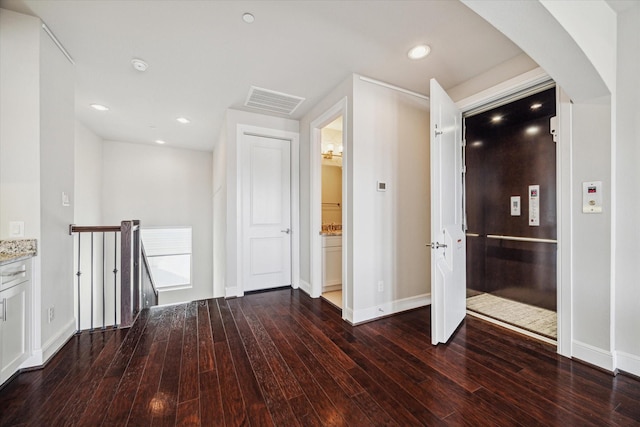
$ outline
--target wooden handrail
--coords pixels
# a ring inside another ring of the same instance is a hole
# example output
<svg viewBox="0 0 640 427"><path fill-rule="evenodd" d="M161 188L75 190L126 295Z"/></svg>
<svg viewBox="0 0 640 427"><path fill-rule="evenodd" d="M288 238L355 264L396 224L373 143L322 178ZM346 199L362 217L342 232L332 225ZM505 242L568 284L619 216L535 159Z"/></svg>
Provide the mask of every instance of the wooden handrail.
<svg viewBox="0 0 640 427"><path fill-rule="evenodd" d="M69 227L69 234L77 233L92 232L117 232L121 231L121 225L113 226L79 226L72 224Z"/></svg>
<svg viewBox="0 0 640 427"><path fill-rule="evenodd" d="M144 246L142 243L141 247L142 253L142 257L144 264L148 271L152 286L153 286L153 290L156 295L158 295L158 291L156 289L155 284L153 280L153 278L150 273L151 271L150 267Z"/></svg>
<svg viewBox="0 0 640 427"><path fill-rule="evenodd" d="M80 226L72 224L69 227L69 234L77 233L92 232L119 232L123 229L121 225L107 226ZM133 231L137 230L139 227L139 220L133 221Z"/></svg>

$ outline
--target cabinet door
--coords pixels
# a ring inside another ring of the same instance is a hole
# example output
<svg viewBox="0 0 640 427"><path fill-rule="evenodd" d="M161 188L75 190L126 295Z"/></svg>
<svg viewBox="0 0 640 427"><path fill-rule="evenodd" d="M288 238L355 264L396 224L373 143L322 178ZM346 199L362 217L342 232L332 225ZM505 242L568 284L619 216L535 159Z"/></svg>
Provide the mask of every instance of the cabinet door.
<svg viewBox="0 0 640 427"><path fill-rule="evenodd" d="M22 284L15 286L4 291L0 292L0 301L2 305L0 313L0 385L13 374L28 356L27 326L28 300L27 295L28 287L26 282Z"/></svg>
<svg viewBox="0 0 640 427"><path fill-rule="evenodd" d="M327 247L323 248L323 286L341 285L342 281L342 249L339 245L338 247Z"/></svg>

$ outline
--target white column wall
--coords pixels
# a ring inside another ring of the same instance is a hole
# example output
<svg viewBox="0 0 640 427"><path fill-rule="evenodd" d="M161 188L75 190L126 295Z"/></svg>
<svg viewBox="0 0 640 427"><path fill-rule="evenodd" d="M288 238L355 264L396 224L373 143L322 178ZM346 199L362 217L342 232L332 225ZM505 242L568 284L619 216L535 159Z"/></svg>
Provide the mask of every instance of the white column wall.
<svg viewBox="0 0 640 427"><path fill-rule="evenodd" d="M40 234L40 77L40 38L39 31L40 21L36 18L0 8L0 209L0 238L9 238L9 221L25 221L25 237L40 239Z"/></svg>
<svg viewBox="0 0 640 427"><path fill-rule="evenodd" d="M430 240L430 218L429 101L418 97L362 80L354 75L353 112L353 138L349 153L352 163L349 179L353 187L348 200L354 223L349 224L352 233L353 261L353 322L357 323L404 310L425 305L430 302L430 250L425 246ZM383 192L377 191L377 181L386 182L387 190Z"/></svg>
<svg viewBox="0 0 640 427"><path fill-rule="evenodd" d="M611 182L611 109L609 99L605 98L601 103L578 103L573 105L572 129L573 149L573 230L573 334L572 355L578 358L613 371L613 362L610 333L611 323L611 233L612 211ZM582 183L587 181L603 181L603 212L599 214L582 214Z"/></svg>
<svg viewBox="0 0 640 427"><path fill-rule="evenodd" d="M74 165L75 113L74 68L44 30L40 29L40 189L41 239L38 243L41 260L40 282L42 345L45 360L49 358L75 329L75 320L73 307L73 241L68 231L68 226L74 222ZM55 316L53 321L49 322L47 309L54 307ZM62 198L63 191L69 197L70 206L63 206Z"/></svg>
<svg viewBox="0 0 640 427"><path fill-rule="evenodd" d="M344 149L349 151L353 137L353 111L352 106L353 76L349 76L335 88L320 102L311 109L300 121L300 225L301 229L300 250L300 265L301 287L310 293L312 279L311 266L311 258L314 251L320 250L320 248L312 248L311 233L316 233L321 230L311 231L311 179L310 175L311 169L311 123L343 99L347 97L347 110L343 124L346 134L347 145ZM352 238L348 224L352 224L351 210L347 210L347 224L343 224L343 250L347 250L347 259L352 260L353 251L349 246L345 245L345 241ZM346 305L347 310L353 310L353 293L351 287L347 288L343 287L343 292L347 292ZM344 171L352 167L351 158L348 154L345 158L345 166L343 170L343 179L345 179ZM351 271L347 268L347 282L352 283L353 278ZM343 193L343 198L348 196L351 191L351 183L347 180L348 191Z"/></svg>
<svg viewBox="0 0 640 427"><path fill-rule="evenodd" d="M223 126L218 140L213 151L213 264L213 297L216 298L225 296L226 280L227 256L226 243L227 221L227 163L226 159L227 143L227 127Z"/></svg>
<svg viewBox="0 0 640 427"><path fill-rule="evenodd" d="M618 369L640 376L640 287L637 282L640 275L640 223L637 218L640 211L640 195L638 195L638 183L640 183L640 169L638 165L640 161L640 86L637 81L640 74L640 38L637 31L640 26L640 3L636 3L633 7L618 14L617 53L617 93L615 102L616 114L615 128L616 138L614 157L614 169L616 182L615 195L616 199L615 234L615 342Z"/></svg>

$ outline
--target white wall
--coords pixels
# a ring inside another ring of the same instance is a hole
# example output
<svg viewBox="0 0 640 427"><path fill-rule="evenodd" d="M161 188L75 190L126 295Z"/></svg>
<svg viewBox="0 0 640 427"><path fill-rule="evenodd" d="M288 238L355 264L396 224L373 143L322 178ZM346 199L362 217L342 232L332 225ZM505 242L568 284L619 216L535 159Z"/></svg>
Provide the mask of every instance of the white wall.
<svg viewBox="0 0 640 427"><path fill-rule="evenodd" d="M523 53L502 63L491 69L468 80L452 88L445 88L450 98L456 102L460 100L502 83L514 77L525 73L539 67L530 57Z"/></svg>
<svg viewBox="0 0 640 427"><path fill-rule="evenodd" d="M226 266L227 258L226 243L227 221L227 164L226 160L227 142L227 128L223 125L218 141L215 146L213 152L213 190L214 194L213 203L213 286L213 297L216 298L225 296L226 282Z"/></svg>
<svg viewBox="0 0 640 427"><path fill-rule="evenodd" d="M105 141L103 147L103 179L102 203L103 221L105 225L118 225L122 220L139 219L143 227L166 226L192 226L192 289L160 292L159 303L165 304L213 297L213 285L212 262L213 257L212 226L212 214L213 198L212 153L206 152L112 141Z"/></svg>
<svg viewBox="0 0 640 427"><path fill-rule="evenodd" d="M316 230L310 230L310 168L311 154L311 123L321 116L343 98L347 97L347 113L343 124L347 133L343 174L346 186L343 198L346 219L343 223L343 249L346 253L343 264L346 274L344 318L356 323L427 304L430 290L430 254L425 245L429 241L430 213L429 190L429 117L427 100L361 80L359 75L353 75L343 82L301 120L301 247L301 277L304 282L312 279L308 261L313 255L310 237ZM377 192L376 181L385 181L388 186L387 192ZM378 291L379 281L383 281L383 291Z"/></svg>
<svg viewBox="0 0 640 427"><path fill-rule="evenodd" d="M607 98L601 103L578 103L573 105L573 187L572 191L574 211L573 216L573 244L574 248L573 265L573 355L583 360L592 361L599 357L601 366L606 363L607 369L612 369L611 343L610 339L611 315L610 307L611 241L611 143L611 109ZM582 183L586 181L603 181L603 214L582 214Z"/></svg>
<svg viewBox="0 0 640 427"><path fill-rule="evenodd" d="M0 90L2 94L0 108L0 237L8 237L8 221L25 221L25 237L38 239L38 255L34 258L32 331L34 355L27 363L33 365L43 364L64 342L74 331L72 282L73 276L73 245L68 233L68 225L73 223L74 213L72 206L62 206L61 193L65 191L73 204L74 195L74 72L71 64L43 30L39 19L0 9ZM55 318L49 323L47 313L49 307L55 307Z"/></svg>
<svg viewBox="0 0 640 427"><path fill-rule="evenodd" d="M640 158L640 86L637 81L640 74L640 38L637 33L640 26L640 3L636 2L633 7L620 13L618 18L617 49L617 89L614 105L616 109L614 159L615 183L614 195L615 199L614 257L615 299L615 345L619 369L640 376L640 341L638 333L640 322L640 287L637 282L640 275L640 223L637 219L640 208L640 197L636 188L640 180L640 170L638 166Z"/></svg>
<svg viewBox="0 0 640 427"><path fill-rule="evenodd" d="M58 340L68 338L68 333L74 330L75 323L74 319L72 281L73 277L73 241L68 231L70 226L74 221L74 132L75 126L74 113L75 109L74 76L73 66L61 52L44 30L40 30L40 50L41 54L40 77L40 187L41 237L39 248L41 260L41 309L42 341L45 352L56 350ZM47 313L49 307L55 307L55 319L49 324ZM62 206L62 192L68 195L71 206Z"/></svg>
<svg viewBox="0 0 640 427"><path fill-rule="evenodd" d="M102 170L103 140L95 134L83 124L76 120L75 127L75 187L74 220L77 225L103 225L102 218Z"/></svg>
<svg viewBox="0 0 640 427"><path fill-rule="evenodd" d="M352 128L353 122L352 106L353 82L353 77L349 76L337 86L321 101L312 108L300 121L300 285L307 293L311 293L311 259L313 252L311 234L320 232L320 230L311 230L311 192L315 190L311 189L311 161L319 161L320 153L311 153L311 123L327 111L342 99L347 98L347 110L346 117L343 117L343 129L347 132L346 139L350 142L353 138ZM343 251L347 251L347 257L351 257L349 247L345 244L349 231L343 222ZM352 307L352 294L349 294L350 289L342 289L346 293L347 307ZM348 153L343 159L343 179L344 177L344 167L348 167ZM352 280L351 272L347 269L347 282ZM320 242L318 242L317 252L321 251ZM342 194L343 198L347 196L348 192ZM346 151L349 147L344 147Z"/></svg>
<svg viewBox="0 0 640 427"><path fill-rule="evenodd" d="M352 232L353 264L353 322L358 322L426 304L430 290L430 252L425 245L430 241L429 118L427 100L362 80L356 75L353 84L353 140L348 148L352 164L347 173L353 189L347 202L354 221L348 225ZM386 182L386 192L378 192L375 184L379 181ZM378 290L379 282L383 282L383 291Z"/></svg>
<svg viewBox="0 0 640 427"><path fill-rule="evenodd" d="M224 203L226 210L226 239L225 248L226 252L225 273L225 297L244 295L242 291L238 286L237 277L238 258L237 253L238 247L237 243L241 237L239 233L239 223L240 213L237 208L238 200L238 187L237 176L238 168L237 131L238 125L246 125L297 133L299 129L299 123L294 120L229 109L226 118L226 137L221 143L226 147L222 149L215 148L219 156L225 156L226 166L225 188L227 193ZM223 160L215 160L217 164ZM218 229L219 223L213 227ZM221 218L214 218L216 222Z"/></svg>
<svg viewBox="0 0 640 427"><path fill-rule="evenodd" d="M102 216L102 162L103 140L76 119L75 128L75 182L74 224L79 225L103 225ZM102 255L102 233L96 233L94 237L94 258L92 267L90 237L90 233L82 233L80 270L78 267L78 234L73 236L74 241L73 272L81 271L81 309L80 329L88 329L91 323L90 314L91 295L90 290L91 282L93 278L95 302L94 319L95 325L102 325L102 288L103 268ZM107 300L107 322L113 318L113 293L113 281L111 272L114 268L112 257L107 257L108 261L106 282L108 293ZM77 298L77 276L73 279L74 296ZM113 242L112 233L107 233L106 242ZM77 300L74 299L74 312L77 318ZM113 250L107 252L112 255Z"/></svg>
<svg viewBox="0 0 640 427"><path fill-rule="evenodd" d="M574 11L568 16L563 16L561 23L553 16L552 12L539 1L485 0L460 0L467 6L507 36L548 73L570 95L574 102L585 101L608 95L609 90L599 71L580 47L576 39L562 23L566 18L581 22L583 9L590 0L565 2ZM587 38L580 33L576 38L581 42ZM600 32L600 27L592 27L589 31ZM608 33L604 33L603 40L608 40ZM610 25L607 21L605 25L608 31ZM600 3L604 0L592 0Z"/></svg>
<svg viewBox="0 0 640 427"><path fill-rule="evenodd" d="M40 36L39 31L40 21L36 18L0 8L0 181L0 238L9 238L9 221L25 221L25 238L40 238L40 110Z"/></svg>
<svg viewBox="0 0 640 427"><path fill-rule="evenodd" d="M616 14L605 1L581 1L579 7L579 15L580 19L576 19L576 6L574 1L540 0L540 2L566 30L580 47L606 84L610 91L615 91L616 71ZM598 31L593 31L593 28L598 28Z"/></svg>

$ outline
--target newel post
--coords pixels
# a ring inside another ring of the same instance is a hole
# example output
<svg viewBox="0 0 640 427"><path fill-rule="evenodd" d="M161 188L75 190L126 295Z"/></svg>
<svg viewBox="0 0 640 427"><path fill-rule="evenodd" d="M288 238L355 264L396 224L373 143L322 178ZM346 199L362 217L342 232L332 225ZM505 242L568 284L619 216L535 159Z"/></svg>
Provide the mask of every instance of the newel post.
<svg viewBox="0 0 640 427"><path fill-rule="evenodd" d="M139 310L140 274L140 255L141 253L139 220L121 221L121 326L126 327L131 326L135 317Z"/></svg>

